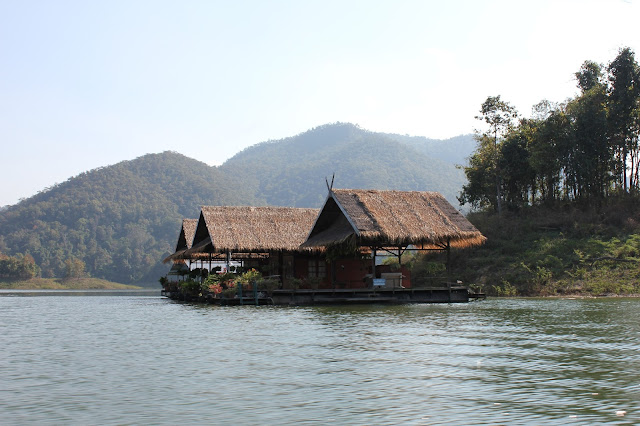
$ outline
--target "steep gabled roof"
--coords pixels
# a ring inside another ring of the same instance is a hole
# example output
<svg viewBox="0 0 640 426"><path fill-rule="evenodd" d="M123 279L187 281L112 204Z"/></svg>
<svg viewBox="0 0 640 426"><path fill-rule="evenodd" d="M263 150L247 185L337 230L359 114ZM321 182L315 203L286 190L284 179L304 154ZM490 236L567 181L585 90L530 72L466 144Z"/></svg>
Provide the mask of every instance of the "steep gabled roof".
<svg viewBox="0 0 640 426"><path fill-rule="evenodd" d="M319 211L318 209L289 208L285 207L227 207L203 206L195 234L193 246L188 252L201 252L205 251L222 252L262 252L286 250L288 251L299 250L301 244L305 239Z"/></svg>
<svg viewBox="0 0 640 426"><path fill-rule="evenodd" d="M357 237L361 245L416 245L428 248L444 248L448 241L451 247L467 247L481 244L487 239L438 192L361 190L337 189L331 191L303 247L312 247L325 246L342 242L353 236Z"/></svg>
<svg viewBox="0 0 640 426"><path fill-rule="evenodd" d="M176 246L174 253L163 260L164 264L171 260L178 259L183 254L185 250L191 248L193 241L198 221L198 219L183 219L181 228Z"/></svg>
<svg viewBox="0 0 640 426"><path fill-rule="evenodd" d="M180 250L191 248L193 241L198 221L198 219L183 219L181 231L178 240L176 247L176 252Z"/></svg>

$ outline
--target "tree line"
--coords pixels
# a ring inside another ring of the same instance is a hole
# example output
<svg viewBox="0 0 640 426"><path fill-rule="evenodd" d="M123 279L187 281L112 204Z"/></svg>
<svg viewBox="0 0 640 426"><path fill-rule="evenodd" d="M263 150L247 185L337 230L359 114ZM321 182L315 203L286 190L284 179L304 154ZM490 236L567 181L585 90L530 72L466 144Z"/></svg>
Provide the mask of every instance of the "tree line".
<svg viewBox="0 0 640 426"><path fill-rule="evenodd" d="M534 106L531 118L522 118L513 106L498 96L488 97L482 105L478 119L486 123L487 131L476 133L477 148L464 168L468 183L464 185L458 199L462 205L468 204L477 209L493 210L499 213L505 208L516 209L526 206L564 201L599 203L611 195L638 194L640 187L640 69L631 48L622 48L615 59L605 66L592 61L585 61L575 75L580 93L574 98L557 104L544 100Z"/></svg>
<svg viewBox="0 0 640 426"><path fill-rule="evenodd" d="M16 280L21 279L30 279L40 275L40 269L31 255L27 254L25 255L19 254L15 256L10 256L0 253L0 279Z"/></svg>

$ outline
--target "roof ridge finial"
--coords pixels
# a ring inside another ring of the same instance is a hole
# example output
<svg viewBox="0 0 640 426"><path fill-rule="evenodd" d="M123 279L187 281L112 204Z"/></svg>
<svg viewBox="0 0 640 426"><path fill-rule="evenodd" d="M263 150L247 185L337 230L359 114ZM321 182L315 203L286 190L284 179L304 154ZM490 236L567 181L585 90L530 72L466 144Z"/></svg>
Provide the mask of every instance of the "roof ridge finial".
<svg viewBox="0 0 640 426"><path fill-rule="evenodd" d="M335 176L335 171L332 176L331 184L329 184L328 179L329 178L325 177L325 181L329 192L331 193L332 192Z"/></svg>

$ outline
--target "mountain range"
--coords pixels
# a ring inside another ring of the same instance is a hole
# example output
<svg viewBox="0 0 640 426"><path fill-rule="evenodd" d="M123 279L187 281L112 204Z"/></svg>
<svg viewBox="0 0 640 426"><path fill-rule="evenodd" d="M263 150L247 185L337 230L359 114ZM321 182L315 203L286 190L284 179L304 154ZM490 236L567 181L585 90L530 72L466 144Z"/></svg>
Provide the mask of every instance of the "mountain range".
<svg viewBox="0 0 640 426"><path fill-rule="evenodd" d="M240 152L220 166L214 167L174 152L152 154L83 173L21 202L0 210L0 252L11 255L19 253L32 255L45 277L63 276L67 259L79 259L85 263L87 272L96 277L123 283L154 283L168 268L160 260L173 251L182 218L196 218L202 205L265 205L303 207L321 207L327 192L325 179L331 180L335 174L335 188L418 190L441 192L452 204L458 205L456 198L465 180L463 171L454 166L463 163L476 147L473 135L465 135L445 140L370 132L348 123L337 123L317 127L301 134L280 140L259 143Z"/></svg>

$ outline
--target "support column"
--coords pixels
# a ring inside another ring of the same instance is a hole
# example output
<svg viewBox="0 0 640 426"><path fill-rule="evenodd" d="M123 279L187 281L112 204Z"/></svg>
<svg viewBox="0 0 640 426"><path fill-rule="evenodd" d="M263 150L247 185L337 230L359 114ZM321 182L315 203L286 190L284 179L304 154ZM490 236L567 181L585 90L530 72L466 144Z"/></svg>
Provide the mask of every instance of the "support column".
<svg viewBox="0 0 640 426"><path fill-rule="evenodd" d="M377 251L376 247L372 247L372 269L373 279L377 278L376 277L376 259Z"/></svg>
<svg viewBox="0 0 640 426"><path fill-rule="evenodd" d="M447 273L447 279L450 280L451 278L450 251L450 238L448 238L447 241L446 249L447 255L446 253L447 259L446 269Z"/></svg>
<svg viewBox="0 0 640 426"><path fill-rule="evenodd" d="M400 288L402 288L403 279L402 278L402 261L401 263L402 255L402 247L400 246L398 246L398 257L400 276Z"/></svg>

